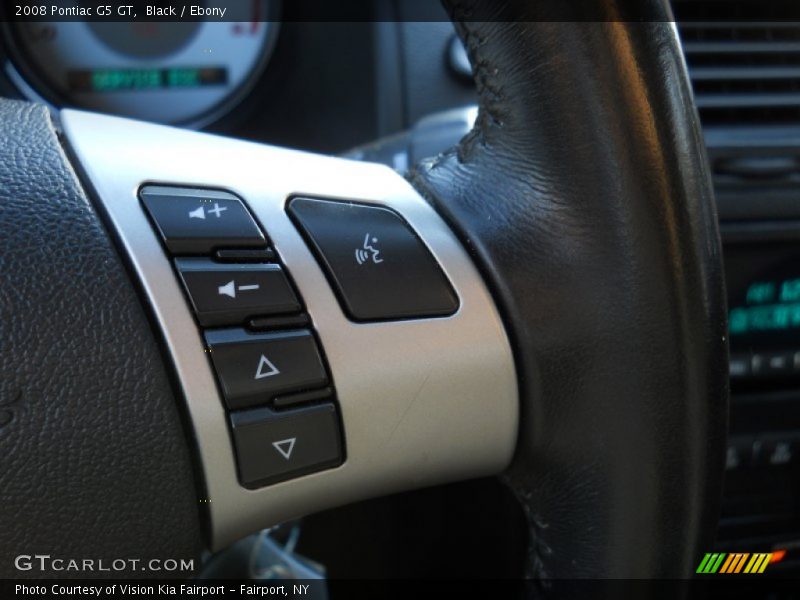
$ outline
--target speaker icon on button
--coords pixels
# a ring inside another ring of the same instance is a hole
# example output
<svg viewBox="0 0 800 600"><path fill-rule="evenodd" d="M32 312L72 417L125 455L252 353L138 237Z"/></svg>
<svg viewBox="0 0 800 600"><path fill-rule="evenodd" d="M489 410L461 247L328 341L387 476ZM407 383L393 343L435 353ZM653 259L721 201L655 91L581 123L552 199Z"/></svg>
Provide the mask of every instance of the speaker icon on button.
<svg viewBox="0 0 800 600"><path fill-rule="evenodd" d="M222 212L228 210L226 206L221 206L215 202L213 209L207 209L202 205L193 210L189 211L188 215L190 219L201 219L205 221L207 212L209 215L214 214L218 218L220 218Z"/></svg>
<svg viewBox="0 0 800 600"><path fill-rule="evenodd" d="M218 286L218 291L219 295L224 295L232 298L236 298L237 290L240 292L245 291L252 291L257 290L261 287L257 284L245 285L236 285L234 280L232 280L222 286Z"/></svg>

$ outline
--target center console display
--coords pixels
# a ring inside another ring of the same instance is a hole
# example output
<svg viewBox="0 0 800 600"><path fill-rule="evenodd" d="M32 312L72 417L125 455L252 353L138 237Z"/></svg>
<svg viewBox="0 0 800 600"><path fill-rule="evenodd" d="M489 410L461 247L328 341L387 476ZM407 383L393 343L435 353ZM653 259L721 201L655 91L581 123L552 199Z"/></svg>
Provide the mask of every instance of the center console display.
<svg viewBox="0 0 800 600"><path fill-rule="evenodd" d="M800 246L779 244L749 245L726 247L726 279L728 288L730 349L731 353L730 371L733 384L742 380L770 378L786 382L800 375Z"/></svg>
<svg viewBox="0 0 800 600"><path fill-rule="evenodd" d="M724 246L727 291L728 295L731 399L725 486L718 539L720 548L730 550L737 548L746 540L749 548L784 549L795 560L800 557L800 434L800 242L769 242L729 243Z"/></svg>

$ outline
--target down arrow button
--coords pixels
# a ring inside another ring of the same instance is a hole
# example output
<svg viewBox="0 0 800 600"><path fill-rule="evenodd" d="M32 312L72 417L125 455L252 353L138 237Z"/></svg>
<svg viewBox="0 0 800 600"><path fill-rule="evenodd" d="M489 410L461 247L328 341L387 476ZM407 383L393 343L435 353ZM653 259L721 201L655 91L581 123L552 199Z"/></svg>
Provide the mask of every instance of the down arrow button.
<svg viewBox="0 0 800 600"><path fill-rule="evenodd" d="M328 468L341 465L344 452L337 411L332 402L298 409L275 411L269 408L253 409L234 412L230 417L241 483L247 487L258 487Z"/></svg>

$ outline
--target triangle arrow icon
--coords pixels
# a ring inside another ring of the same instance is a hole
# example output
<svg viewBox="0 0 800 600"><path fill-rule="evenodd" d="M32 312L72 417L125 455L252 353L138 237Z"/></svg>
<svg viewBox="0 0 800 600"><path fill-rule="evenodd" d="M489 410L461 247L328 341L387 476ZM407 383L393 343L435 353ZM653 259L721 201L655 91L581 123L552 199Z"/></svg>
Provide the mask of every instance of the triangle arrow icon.
<svg viewBox="0 0 800 600"><path fill-rule="evenodd" d="M264 355L262 354L260 358L256 373L254 377L257 380L276 375L280 373L279 369Z"/></svg>
<svg viewBox="0 0 800 600"><path fill-rule="evenodd" d="M278 441L272 443L273 447L287 460L291 459L290 458L295 444L296 438L292 437L294 438L290 438Z"/></svg>

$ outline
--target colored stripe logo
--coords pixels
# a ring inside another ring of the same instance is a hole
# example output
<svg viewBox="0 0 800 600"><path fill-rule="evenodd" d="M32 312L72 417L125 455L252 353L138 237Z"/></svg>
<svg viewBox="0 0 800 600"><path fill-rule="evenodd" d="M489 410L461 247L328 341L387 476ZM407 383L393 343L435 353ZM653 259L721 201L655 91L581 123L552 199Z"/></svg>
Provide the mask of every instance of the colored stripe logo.
<svg viewBox="0 0 800 600"><path fill-rule="evenodd" d="M771 561L773 553L706 553L700 564L697 568L696 573L701 574L737 574L741 573L748 574L762 574Z"/></svg>

